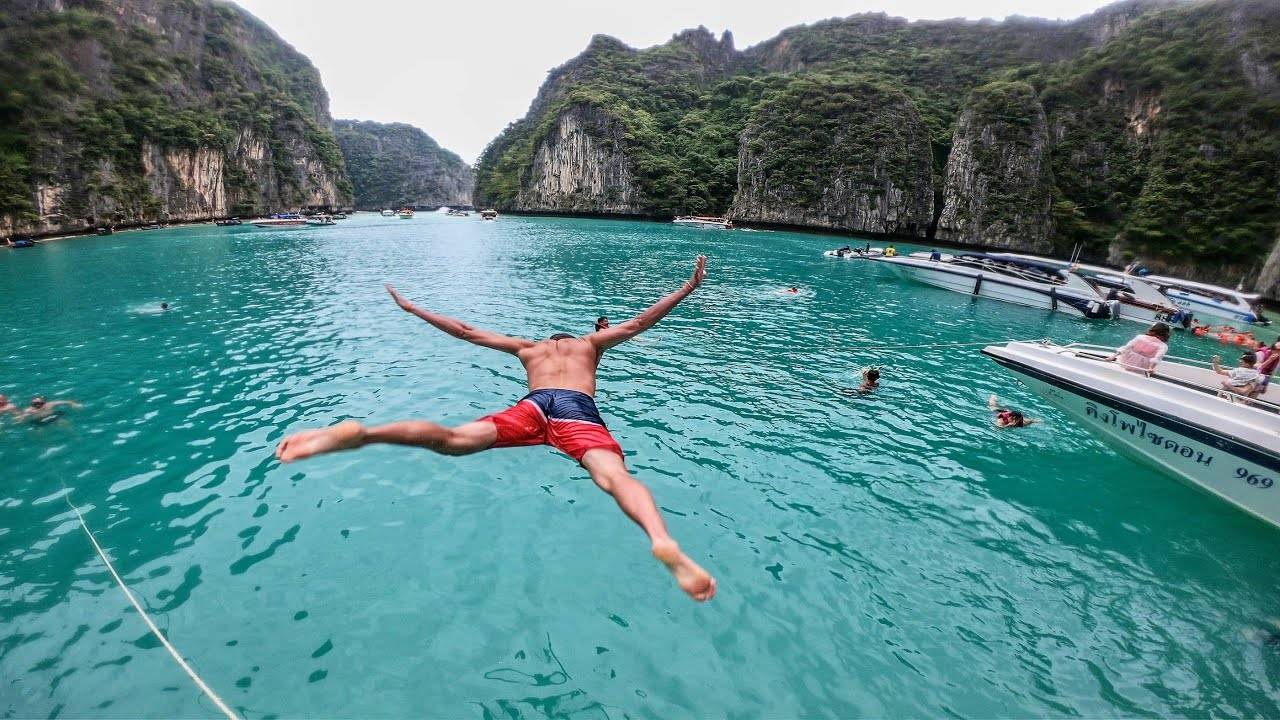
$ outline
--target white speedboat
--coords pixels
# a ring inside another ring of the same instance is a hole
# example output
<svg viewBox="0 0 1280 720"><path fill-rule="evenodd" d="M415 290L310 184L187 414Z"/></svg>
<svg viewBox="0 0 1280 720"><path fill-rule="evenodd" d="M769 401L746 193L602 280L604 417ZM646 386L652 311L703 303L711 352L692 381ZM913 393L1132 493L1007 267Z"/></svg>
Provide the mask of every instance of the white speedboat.
<svg viewBox="0 0 1280 720"><path fill-rule="evenodd" d="M1146 275L1141 279L1159 289L1166 297L1176 305L1190 310L1203 319L1209 316L1252 325L1268 326L1271 322L1265 317L1259 304L1259 295L1242 292L1223 287L1164 276Z"/></svg>
<svg viewBox="0 0 1280 720"><path fill-rule="evenodd" d="M672 222L675 224L701 228L720 229L733 229L733 225L732 221L724 217L702 216L677 216Z"/></svg>
<svg viewBox="0 0 1280 720"><path fill-rule="evenodd" d="M384 209L380 211L381 217L394 217L398 214L396 212L388 208L389 209Z"/></svg>
<svg viewBox="0 0 1280 720"><path fill-rule="evenodd" d="M263 228L292 228L305 227L308 221L302 216L296 213L284 213L274 215L269 218L265 218L254 220L251 224L256 227Z"/></svg>
<svg viewBox="0 0 1280 720"><path fill-rule="evenodd" d="M415 212L412 208L405 207L395 213L398 218L403 219L411 219L415 216Z"/></svg>
<svg viewBox="0 0 1280 720"><path fill-rule="evenodd" d="M330 226L337 225L333 217L327 214L320 214L309 217L306 221L308 225L315 226Z"/></svg>
<svg viewBox="0 0 1280 720"><path fill-rule="evenodd" d="M884 247L873 247L869 245L852 248L848 246L837 249L824 251L823 256L845 259L866 259L872 257L884 256Z"/></svg>
<svg viewBox="0 0 1280 720"><path fill-rule="evenodd" d="M493 209L485 209L480 212L481 220L489 221L493 221L497 219L498 215L497 211Z"/></svg>
<svg viewBox="0 0 1280 720"><path fill-rule="evenodd" d="M1036 256L1013 253L992 253L994 257L999 257L1043 263L1078 275L1094 287L1099 294L1119 302L1119 318L1147 324L1159 321L1179 325L1189 325L1193 314L1191 310L1181 308L1175 305L1154 286L1143 279L1104 267Z"/></svg>
<svg viewBox="0 0 1280 720"><path fill-rule="evenodd" d="M1130 454L1188 482L1273 525L1280 525L1280 435L1276 432L1280 411L1280 387L1271 388L1260 399L1250 400L1221 394L1221 377L1191 361L1165 358L1153 373L1131 372L1105 359L1113 350L1094 346L1017 342L985 347L982 352L1015 374L1030 388L1095 433Z"/></svg>
<svg viewBox="0 0 1280 720"><path fill-rule="evenodd" d="M1110 319L1117 316L1119 302L1105 298L1091 285L1075 274L1041 263L1011 259L980 253L950 255L936 252L930 253L914 253L908 256L876 257L870 259L889 265L901 276L934 286L978 297L989 298L1026 306L1056 311L1087 319Z"/></svg>

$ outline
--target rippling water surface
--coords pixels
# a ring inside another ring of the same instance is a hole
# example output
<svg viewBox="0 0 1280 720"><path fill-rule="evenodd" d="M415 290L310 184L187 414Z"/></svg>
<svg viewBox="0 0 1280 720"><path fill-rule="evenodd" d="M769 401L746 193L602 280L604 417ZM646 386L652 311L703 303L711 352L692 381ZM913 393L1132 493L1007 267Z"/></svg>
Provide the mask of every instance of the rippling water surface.
<svg viewBox="0 0 1280 720"><path fill-rule="evenodd" d="M840 240L787 233L704 231L647 223L505 217L494 223L424 213L410 222L362 214L333 228L281 231L203 227L75 240L0 255L0 393L75 398L86 405L47 425L0 424L0 711L5 716L205 717L216 714L154 641L105 571L66 502L76 502L132 587L193 665L245 716L740 718L886 716L1280 716L1280 648L1266 642L1280 613L1278 532L1114 452L1024 389L974 348L858 351L859 346L1028 338L1120 343L1138 327L1079 321L907 283L872 263L822 258ZM523 394L523 374L515 358L463 344L400 312L381 290L387 280L424 305L509 334L586 333L597 314L626 318L684 281L698 252L712 257L707 284L653 331L608 355L601 369L600 405L637 475L651 486L678 540L719 577L719 597L705 606L688 601L652 559L642 536L574 463L544 448L502 450L460 459L383 446L283 467L270 454L284 433L351 417L375 422L419 416L457 424L508 406ZM983 404L991 391L1048 422L1020 431L996 431ZM883 389L868 398L845 393L868 363L885 367ZM1212 349L1179 336L1173 351L1206 356Z"/></svg>

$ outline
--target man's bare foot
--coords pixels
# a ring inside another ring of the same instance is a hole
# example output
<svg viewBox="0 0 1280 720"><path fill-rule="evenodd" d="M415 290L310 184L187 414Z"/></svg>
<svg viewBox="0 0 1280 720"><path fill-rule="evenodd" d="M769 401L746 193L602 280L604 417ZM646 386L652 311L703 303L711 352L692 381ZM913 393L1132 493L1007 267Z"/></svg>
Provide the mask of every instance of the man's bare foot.
<svg viewBox="0 0 1280 720"><path fill-rule="evenodd" d="M357 421L348 420L328 428L300 432L287 437L276 447L275 455L280 461L287 463L316 455L350 449L361 446L364 439L364 429Z"/></svg>
<svg viewBox="0 0 1280 720"><path fill-rule="evenodd" d="M652 552L673 574L682 590L695 600L701 602L711 599L716 593L716 582L712 576L683 553L673 540L654 541Z"/></svg>

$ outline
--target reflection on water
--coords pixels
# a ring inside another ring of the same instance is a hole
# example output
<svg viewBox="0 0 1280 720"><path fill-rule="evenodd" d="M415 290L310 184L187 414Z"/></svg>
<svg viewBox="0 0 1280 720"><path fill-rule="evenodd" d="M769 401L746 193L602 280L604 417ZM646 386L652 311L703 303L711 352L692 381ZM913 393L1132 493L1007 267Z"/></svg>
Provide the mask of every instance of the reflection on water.
<svg viewBox="0 0 1280 720"><path fill-rule="evenodd" d="M793 234L700 231L649 223L504 217L495 223L423 213L411 221L362 216L334 226L286 233L204 227L54 243L0 258L0 393L75 398L86 406L44 426L0 424L0 713L13 716L213 716L210 709L141 625L86 541L65 499L74 500L123 575L181 650L224 697L248 716L636 717L1278 715L1276 532L1106 448L970 348L897 347L1029 337L1119 344L1138 326L1083 322L906 283L874 264L822 258L836 240ZM378 422L418 416L456 424L508 406L525 391L516 359L456 342L394 308L381 287L391 281L417 303L502 332L532 337L589 330L598 315L624 320L685 280L699 251L711 256L709 282L650 334L611 353L601 366L599 406L637 475L651 486L681 544L718 575L720 594L707 606L690 604L649 556L643 538L573 463L542 447L447 459L401 448L375 448L282 468L270 453L284 433L349 417ZM1015 433L993 429L984 401L991 393L1047 422ZM881 387L868 397L848 394L866 365L882 367ZM1216 346L1177 336L1174 353L1207 356Z"/></svg>

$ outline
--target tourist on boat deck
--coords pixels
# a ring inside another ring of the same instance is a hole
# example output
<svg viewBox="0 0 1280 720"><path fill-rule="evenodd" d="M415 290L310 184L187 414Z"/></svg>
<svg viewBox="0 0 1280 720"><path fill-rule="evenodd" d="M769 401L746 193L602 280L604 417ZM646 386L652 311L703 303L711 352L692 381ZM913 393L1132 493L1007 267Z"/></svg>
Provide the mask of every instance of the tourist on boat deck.
<svg viewBox="0 0 1280 720"><path fill-rule="evenodd" d="M1170 335L1170 327L1164 323L1158 321L1145 333L1135 337L1106 359L1116 361L1125 369L1137 373L1150 373L1156 366L1168 351L1168 342Z"/></svg>
<svg viewBox="0 0 1280 720"><path fill-rule="evenodd" d="M595 331L599 331L610 327L610 322L607 316L600 316L595 323Z"/></svg>
<svg viewBox="0 0 1280 720"><path fill-rule="evenodd" d="M883 255L886 257L896 257L897 251L895 247L891 244L888 244L884 250Z"/></svg>
<svg viewBox="0 0 1280 720"><path fill-rule="evenodd" d="M1260 374L1259 385L1255 394L1261 394L1265 392L1274 373L1280 365L1280 340L1277 340L1272 346L1263 348L1259 353L1260 357L1265 352L1265 356L1259 361L1258 370Z"/></svg>
<svg viewBox="0 0 1280 720"><path fill-rule="evenodd" d="M930 250L930 261L939 261L943 258L941 252L936 250Z"/></svg>
<svg viewBox="0 0 1280 720"><path fill-rule="evenodd" d="M1222 381L1222 389L1231 393L1248 396L1252 394L1261 387L1261 375L1256 367L1257 359L1256 354L1252 352L1246 352L1240 356L1240 366L1228 370L1221 368L1221 358L1216 355L1211 359L1214 372L1229 379Z"/></svg>
<svg viewBox="0 0 1280 720"><path fill-rule="evenodd" d="M878 368L873 367L864 370L862 373L862 382L856 391L860 394L866 394L870 393L879 387L880 372Z"/></svg>
<svg viewBox="0 0 1280 720"><path fill-rule="evenodd" d="M997 396L993 394L988 398L988 406L995 414L994 423L997 427L1004 428L1011 428L1024 427L1039 422L1039 420L1025 417L1021 412L1005 408L1000 407Z"/></svg>

